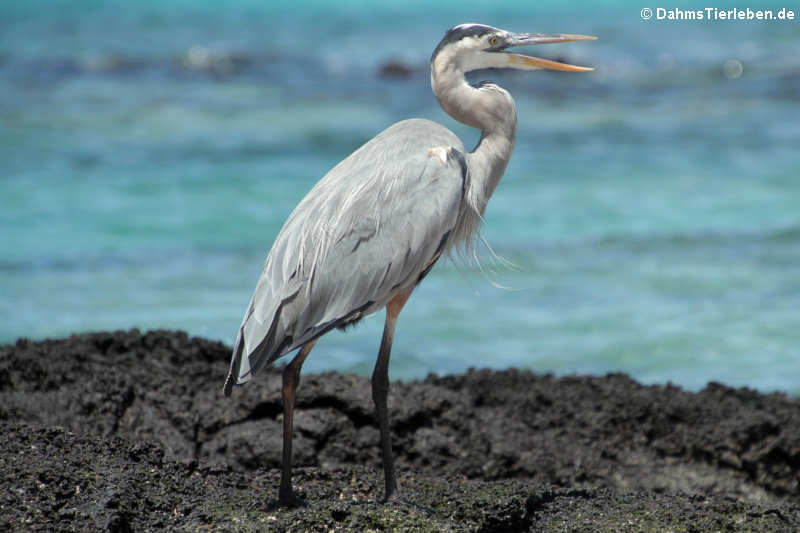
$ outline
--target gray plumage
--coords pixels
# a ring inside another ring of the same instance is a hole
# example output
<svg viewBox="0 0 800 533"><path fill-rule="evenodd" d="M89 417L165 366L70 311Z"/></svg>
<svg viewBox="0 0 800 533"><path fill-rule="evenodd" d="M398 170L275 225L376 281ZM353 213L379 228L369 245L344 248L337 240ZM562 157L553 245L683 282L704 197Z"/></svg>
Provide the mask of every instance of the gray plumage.
<svg viewBox="0 0 800 533"><path fill-rule="evenodd" d="M288 218L273 245L238 334L231 371L241 384L262 367L334 327L341 326L381 309L398 292L412 288L428 265L453 244L452 236L461 211L467 177L462 144L454 134L442 126L428 120L412 119L395 124L367 143L336 166L316 184ZM445 163L428 153L430 148L443 145L452 146L456 153L448 155Z"/></svg>
<svg viewBox="0 0 800 533"><path fill-rule="evenodd" d="M479 228L487 203L503 174L514 147L517 119L514 101L508 92L494 83L468 84L464 73L484 68L549 69L575 71L592 70L503 51L508 47L585 39L589 37L563 34L515 34L488 26L466 23L448 31L431 56L431 86L442 108L457 120L482 131L478 145L469 153L454 133L430 120L410 119L392 125L338 164L315 185L290 215L273 244L238 333L224 392L228 396L234 385L245 383L260 369L287 353L301 349L283 371L284 442L279 502L286 505L301 505L291 486L291 460L293 409L301 366L319 337L334 327L343 327L386 307L386 323L371 385L381 434L386 500L398 497L392 459L386 399L389 385L388 364L397 317L412 291L439 258L457 244L469 242Z"/></svg>

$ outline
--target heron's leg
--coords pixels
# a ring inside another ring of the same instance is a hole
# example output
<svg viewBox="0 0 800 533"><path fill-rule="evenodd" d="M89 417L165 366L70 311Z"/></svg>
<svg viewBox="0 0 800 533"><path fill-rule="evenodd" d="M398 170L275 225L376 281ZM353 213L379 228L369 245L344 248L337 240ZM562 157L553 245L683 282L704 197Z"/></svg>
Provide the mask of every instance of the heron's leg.
<svg viewBox="0 0 800 533"><path fill-rule="evenodd" d="M290 506L299 506L304 504L303 500L298 497L293 491L291 478L292 456L293 414L297 387L299 382L300 371L303 363L317 340L312 340L304 345L291 362L284 368L282 393L284 413L283 428L283 446L282 469L278 500L281 505Z"/></svg>
<svg viewBox="0 0 800 533"><path fill-rule="evenodd" d="M372 377L372 390L373 398L376 408L381 438L381 443L385 480L385 494L384 501L394 500L399 497L394 469L391 446L387 402L389 383L388 371L391 348L397 318L409 296L411 291L397 294L386 306L386 320L379 353Z"/></svg>

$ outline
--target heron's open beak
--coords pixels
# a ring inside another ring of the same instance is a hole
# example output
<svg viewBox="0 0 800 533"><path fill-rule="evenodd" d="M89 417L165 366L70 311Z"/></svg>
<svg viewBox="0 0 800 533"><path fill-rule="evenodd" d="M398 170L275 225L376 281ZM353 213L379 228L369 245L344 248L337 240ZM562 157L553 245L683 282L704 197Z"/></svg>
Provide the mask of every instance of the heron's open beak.
<svg viewBox="0 0 800 533"><path fill-rule="evenodd" d="M541 69L555 70L569 72L585 72L595 70L591 67L583 67L535 57L511 53L503 53L507 58L509 66L514 68L526 70ZM507 47L511 47L576 41L583 40L595 40L596 37L582 35L566 34L557 34L530 33L526 34L513 34L512 38Z"/></svg>

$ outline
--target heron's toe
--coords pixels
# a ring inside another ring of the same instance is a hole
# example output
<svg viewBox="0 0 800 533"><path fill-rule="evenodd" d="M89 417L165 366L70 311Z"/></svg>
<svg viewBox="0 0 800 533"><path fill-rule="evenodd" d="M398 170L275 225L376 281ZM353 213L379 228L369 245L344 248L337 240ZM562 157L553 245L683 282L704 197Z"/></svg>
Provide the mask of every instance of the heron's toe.
<svg viewBox="0 0 800 533"><path fill-rule="evenodd" d="M303 499L298 496L292 491L285 492L279 492L278 502L279 506L284 507L292 508L303 507L307 506L307 502Z"/></svg>

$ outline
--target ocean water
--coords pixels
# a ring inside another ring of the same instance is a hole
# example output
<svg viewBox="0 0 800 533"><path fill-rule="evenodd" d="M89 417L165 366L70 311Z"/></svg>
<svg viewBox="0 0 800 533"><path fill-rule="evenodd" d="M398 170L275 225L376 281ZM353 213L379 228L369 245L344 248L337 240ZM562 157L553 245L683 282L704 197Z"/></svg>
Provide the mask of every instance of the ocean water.
<svg viewBox="0 0 800 533"><path fill-rule="evenodd" d="M583 33L598 36L598 41L536 47L526 52L596 67L592 74L485 72L472 77L500 82L517 100L519 123L516 151L487 211L483 234L500 260L484 247L478 260L441 261L416 292L400 318L391 367L392 378L409 379L482 367L518 367L559 374L623 371L646 383L673 383L695 390L709 381L800 394L800 29L800 11L795 21L642 20L642 2L439 2L343 2L34 0L0 5L0 342L117 328L176 328L231 344L271 243L291 209L327 170L389 124L408 117L427 117L449 126L471 147L479 134L455 122L439 108L429 86L427 59L446 29L461 22L481 22L516 31ZM326 334L306 364L306 371L337 370L370 373L384 324L380 312L350 331ZM382 67L391 61L408 67L407 76L381 76ZM704 8L678 1L667 8Z"/></svg>

